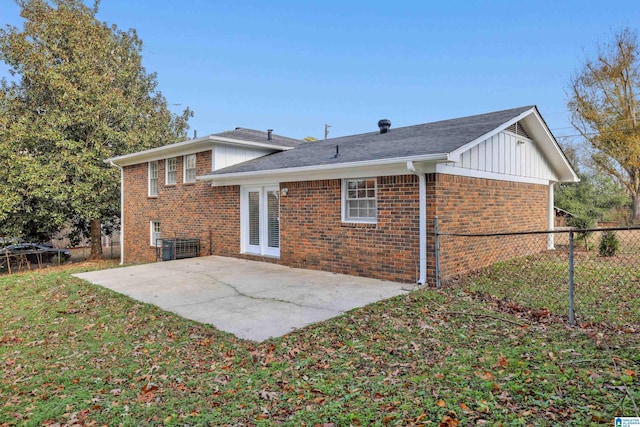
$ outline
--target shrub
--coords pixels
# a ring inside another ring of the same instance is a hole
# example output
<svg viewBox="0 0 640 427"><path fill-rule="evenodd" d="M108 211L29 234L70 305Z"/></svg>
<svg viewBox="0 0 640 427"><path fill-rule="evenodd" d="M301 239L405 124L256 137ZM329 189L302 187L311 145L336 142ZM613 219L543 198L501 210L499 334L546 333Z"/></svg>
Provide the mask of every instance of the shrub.
<svg viewBox="0 0 640 427"><path fill-rule="evenodd" d="M620 243L614 231L605 231L602 235L600 240L599 247L599 252L600 256L607 257L611 257L615 255L619 249Z"/></svg>
<svg viewBox="0 0 640 427"><path fill-rule="evenodd" d="M586 250L590 250L588 239L592 232L587 230L595 227L596 223L595 219L591 217L587 216L575 216L567 218L567 225L576 229L578 239L582 239Z"/></svg>

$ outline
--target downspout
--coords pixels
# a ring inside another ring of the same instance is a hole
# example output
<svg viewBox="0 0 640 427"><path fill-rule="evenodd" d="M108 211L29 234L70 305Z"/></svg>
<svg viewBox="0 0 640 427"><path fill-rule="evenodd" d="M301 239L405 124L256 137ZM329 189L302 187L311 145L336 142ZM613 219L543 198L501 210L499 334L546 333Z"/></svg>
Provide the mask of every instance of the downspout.
<svg viewBox="0 0 640 427"><path fill-rule="evenodd" d="M109 165L114 166L120 170L120 265L124 265L124 172L122 167L116 164L112 160Z"/></svg>
<svg viewBox="0 0 640 427"><path fill-rule="evenodd" d="M427 253L426 249L427 241L427 230L426 207L426 175L418 170L415 166L413 161L407 161L407 169L411 172L419 177L419 239L420 243L419 275L418 284L423 285L426 283L427 266Z"/></svg>
<svg viewBox="0 0 640 427"><path fill-rule="evenodd" d="M553 231L555 228L555 221L554 198L554 183L550 181L549 185L548 196L548 230ZM547 250L555 250L554 238L555 234L550 232L547 236Z"/></svg>

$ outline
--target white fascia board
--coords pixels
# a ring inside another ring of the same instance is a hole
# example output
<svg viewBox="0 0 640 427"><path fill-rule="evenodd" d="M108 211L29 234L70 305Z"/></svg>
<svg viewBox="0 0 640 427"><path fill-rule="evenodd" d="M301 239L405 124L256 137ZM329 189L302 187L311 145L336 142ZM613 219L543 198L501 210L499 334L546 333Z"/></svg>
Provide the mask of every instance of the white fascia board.
<svg viewBox="0 0 640 427"><path fill-rule="evenodd" d="M104 162L117 164L120 166L125 166L174 157L197 153L211 149L217 143L221 143L238 146L249 147L266 148L275 151L285 151L295 147L290 147L270 144L246 141L209 135L201 138L185 141L130 154L107 159Z"/></svg>
<svg viewBox="0 0 640 427"><path fill-rule="evenodd" d="M277 181L278 182L315 180L322 179L354 178L358 177L371 176L401 175L409 173L407 166L407 161L422 162L429 162L448 161L447 153L433 155L375 160L327 165L320 165L272 170L233 173L225 174L198 176L197 180L211 181L213 186L234 185L239 184L246 185Z"/></svg>
<svg viewBox="0 0 640 427"><path fill-rule="evenodd" d="M535 108L532 107L531 109L525 111L519 115L494 129L486 133L466 144L451 152L450 155L450 159L455 162L459 162L461 154L469 150L483 141L495 135L534 112Z"/></svg>
<svg viewBox="0 0 640 427"><path fill-rule="evenodd" d="M535 184L549 186L550 181L545 179L503 174L459 167L448 164L441 163L436 165L435 170L436 173L486 179L513 182Z"/></svg>

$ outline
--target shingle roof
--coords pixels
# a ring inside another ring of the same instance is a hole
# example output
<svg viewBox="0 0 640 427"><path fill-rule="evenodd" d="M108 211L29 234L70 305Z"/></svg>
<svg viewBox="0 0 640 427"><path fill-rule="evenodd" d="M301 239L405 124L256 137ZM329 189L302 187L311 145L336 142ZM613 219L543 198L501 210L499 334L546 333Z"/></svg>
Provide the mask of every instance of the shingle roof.
<svg viewBox="0 0 640 427"><path fill-rule="evenodd" d="M336 164L437 154L449 153L478 138L533 107L527 106L518 108L400 128L391 128L388 133L380 134L379 131L300 144L295 149L272 154L212 172L208 175L223 175L229 173L252 172L324 165ZM335 157L337 146L339 151L339 156Z"/></svg>
<svg viewBox="0 0 640 427"><path fill-rule="evenodd" d="M302 143L302 141L272 133L272 138L270 142L268 139L268 134L267 132L243 128L237 128L234 130L218 133L211 135L214 136L236 139L245 141L262 143L271 144L289 147L295 147Z"/></svg>

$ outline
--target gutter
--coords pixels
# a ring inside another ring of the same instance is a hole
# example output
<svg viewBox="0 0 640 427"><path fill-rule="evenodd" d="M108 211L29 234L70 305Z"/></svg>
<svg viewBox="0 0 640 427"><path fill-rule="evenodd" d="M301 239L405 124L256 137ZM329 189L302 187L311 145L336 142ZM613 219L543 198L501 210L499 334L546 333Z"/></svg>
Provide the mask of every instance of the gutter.
<svg viewBox="0 0 640 427"><path fill-rule="evenodd" d="M124 265L124 172L123 167L113 162L113 160L109 160L110 165L117 167L120 171L120 265Z"/></svg>
<svg viewBox="0 0 640 427"><path fill-rule="evenodd" d="M421 161L428 162L451 161L447 153L440 153L439 154L423 155L380 159L338 163L331 163L319 165L303 166L287 168L238 172L220 173L223 169L205 174L195 178L200 181L215 181L223 183L247 177L285 177L294 173L320 172L372 166L383 166L407 162ZM237 165L232 165L227 168L232 168Z"/></svg>
<svg viewBox="0 0 640 427"><path fill-rule="evenodd" d="M420 272L418 281L416 282L420 285L424 285L426 283L427 269L427 253L426 249L427 241L426 196L426 176L424 172L420 172L416 167L413 161L407 161L407 169L411 172L419 177L419 240L420 244L419 267Z"/></svg>

